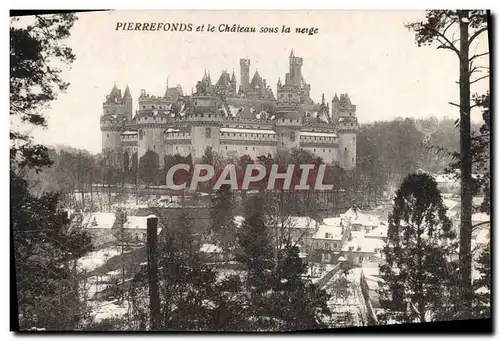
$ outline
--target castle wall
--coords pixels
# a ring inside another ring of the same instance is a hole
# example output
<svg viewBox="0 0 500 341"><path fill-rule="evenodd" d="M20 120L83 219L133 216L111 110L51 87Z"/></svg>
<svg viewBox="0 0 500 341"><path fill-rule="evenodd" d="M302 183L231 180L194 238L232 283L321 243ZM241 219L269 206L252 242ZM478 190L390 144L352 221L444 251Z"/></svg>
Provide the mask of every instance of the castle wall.
<svg viewBox="0 0 500 341"><path fill-rule="evenodd" d="M219 151L219 127L206 125L199 126L191 126L191 151L193 159L201 158L204 154L207 147L211 147L215 151Z"/></svg>
<svg viewBox="0 0 500 341"><path fill-rule="evenodd" d="M102 149L114 149L120 147L121 143L120 131L112 130L104 130L106 131L102 131Z"/></svg>
<svg viewBox="0 0 500 341"><path fill-rule="evenodd" d="M351 170L355 168L356 164L356 131L348 131L339 133L339 162L341 167L347 170Z"/></svg>

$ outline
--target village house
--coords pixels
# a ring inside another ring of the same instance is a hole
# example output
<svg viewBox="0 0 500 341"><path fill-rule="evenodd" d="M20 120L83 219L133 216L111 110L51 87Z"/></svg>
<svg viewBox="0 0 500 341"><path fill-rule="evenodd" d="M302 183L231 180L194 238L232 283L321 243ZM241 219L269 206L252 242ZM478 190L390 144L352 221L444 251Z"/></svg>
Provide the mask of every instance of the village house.
<svg viewBox="0 0 500 341"><path fill-rule="evenodd" d="M312 260L317 262L335 264L339 257L345 235L345 229L341 218L325 218L323 224L319 225L318 229L312 238L312 250L313 248Z"/></svg>
<svg viewBox="0 0 500 341"><path fill-rule="evenodd" d="M101 212L91 212L84 215L82 219L82 226L91 235L94 246L99 247L105 246L117 242L117 227L115 213ZM124 226L124 239L131 243L136 243L140 242L145 243L147 238L147 220L148 216L128 216ZM161 233L161 228L158 228L158 233Z"/></svg>

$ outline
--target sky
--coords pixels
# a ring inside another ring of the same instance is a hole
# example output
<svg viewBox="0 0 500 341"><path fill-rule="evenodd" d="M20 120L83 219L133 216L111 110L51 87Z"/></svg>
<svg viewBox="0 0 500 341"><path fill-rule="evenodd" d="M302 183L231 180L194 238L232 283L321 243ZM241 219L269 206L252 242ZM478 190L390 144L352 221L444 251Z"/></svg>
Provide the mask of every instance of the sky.
<svg viewBox="0 0 500 341"><path fill-rule="evenodd" d="M129 85L134 102L134 112L138 107L137 99L142 88L152 95L163 96L168 78L169 88L179 83L188 95L207 69L214 83L223 70L234 71L239 85L239 58L251 59L250 76L257 70L272 88L275 95L278 76L283 81L288 69L288 57L292 48L296 57L303 57L302 75L311 86L311 98L320 103L323 92L327 101L331 101L335 93L347 93L357 108L357 114L360 124L403 117L427 118L431 116L457 118L459 109L447 103L458 102L458 58L450 50L438 50L434 47L417 47L413 33L404 27L405 23L424 19L424 11L162 11L117 11L106 12L80 13L67 42L77 57L71 68L63 71L62 78L71 84L67 91L59 96L44 113L48 119L48 128L32 130L36 142L52 145L63 144L97 153L101 151L101 135L98 118L102 115L102 103L115 83L124 93L125 85ZM222 24L261 27L275 27L290 26L292 34L196 32L196 27L203 24L218 26ZM122 22L145 23L192 23L192 32L138 31L116 30L117 24ZM473 85L472 91L483 93L488 89L488 79ZM314 35L292 33L297 28L318 28L318 33ZM476 51L480 52L487 48L487 36L484 34ZM477 111L473 116L474 121L480 121L480 115ZM484 66L487 59L477 60Z"/></svg>

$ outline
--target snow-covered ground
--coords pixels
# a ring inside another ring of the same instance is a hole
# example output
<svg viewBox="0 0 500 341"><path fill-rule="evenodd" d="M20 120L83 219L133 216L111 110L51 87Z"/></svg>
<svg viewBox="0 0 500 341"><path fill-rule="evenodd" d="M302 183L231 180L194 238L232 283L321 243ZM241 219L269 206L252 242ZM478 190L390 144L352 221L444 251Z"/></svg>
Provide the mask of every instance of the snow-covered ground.
<svg viewBox="0 0 500 341"><path fill-rule="evenodd" d="M129 302L125 299L120 305L116 299L115 301L108 302L96 301L92 302L91 306L93 318L93 321L97 323L105 319L121 317L127 313L129 309Z"/></svg>
<svg viewBox="0 0 500 341"><path fill-rule="evenodd" d="M359 267L350 271L346 277L348 285L348 288L336 288L337 282L340 276L344 276L343 272L339 272L327 283L325 287L327 291L332 297L327 303L332 313L332 317L330 321L330 325L332 328L337 327L343 327L362 326L367 324L367 314L365 302L361 290L359 281L361 270ZM346 297L339 292L343 290L347 293Z"/></svg>
<svg viewBox="0 0 500 341"><path fill-rule="evenodd" d="M81 271L85 271L89 272L105 264L107 260L121 253L118 247L112 246L114 247L109 247L91 252L78 260L78 266Z"/></svg>

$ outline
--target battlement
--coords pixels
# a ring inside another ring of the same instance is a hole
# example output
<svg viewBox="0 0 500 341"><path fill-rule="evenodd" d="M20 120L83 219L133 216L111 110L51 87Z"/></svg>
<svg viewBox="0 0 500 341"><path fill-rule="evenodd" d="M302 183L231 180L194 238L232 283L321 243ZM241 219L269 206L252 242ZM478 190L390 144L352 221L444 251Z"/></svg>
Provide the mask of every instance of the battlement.
<svg viewBox="0 0 500 341"><path fill-rule="evenodd" d="M101 130L111 129L115 130L115 128L120 128L124 127L126 120L125 116L120 114L121 115L105 115L101 116L100 121Z"/></svg>
<svg viewBox="0 0 500 341"><path fill-rule="evenodd" d="M358 123L356 118L348 119L340 118L337 123L337 130L340 131L357 131L358 127L359 129Z"/></svg>

